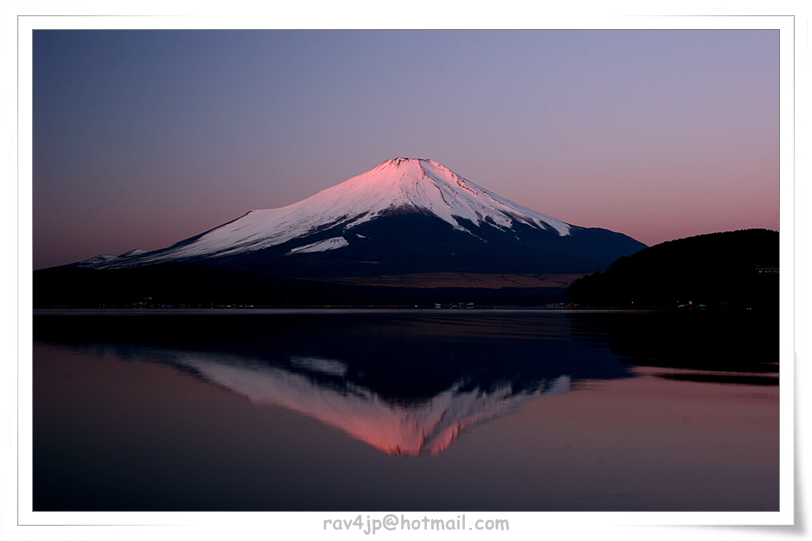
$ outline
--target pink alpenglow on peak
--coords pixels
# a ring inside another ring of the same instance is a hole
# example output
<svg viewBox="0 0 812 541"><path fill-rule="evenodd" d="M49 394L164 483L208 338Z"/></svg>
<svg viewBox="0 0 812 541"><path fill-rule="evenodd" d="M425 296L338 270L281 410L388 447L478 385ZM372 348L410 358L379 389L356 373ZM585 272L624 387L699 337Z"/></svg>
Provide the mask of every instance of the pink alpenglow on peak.
<svg viewBox="0 0 812 541"><path fill-rule="evenodd" d="M570 226L562 221L541 214L507 200L461 177L442 164L429 159L396 158L385 161L369 171L329 190L352 186L352 190L371 190L383 199L388 196L396 205L429 211L460 230L465 230L455 218L464 218L478 225L490 217L500 227L509 228L514 220L533 226L542 228L553 227L562 237L569 234Z"/></svg>
<svg viewBox="0 0 812 541"><path fill-rule="evenodd" d="M251 211L239 218L163 250L96 262L94 266L111 268L137 266L207 257L217 258L258 251L311 235L329 228L340 228L343 233L380 216L397 212L415 212L434 216L451 225L455 230L476 236L461 222L465 221L478 227L485 225L508 232L517 224L540 230L553 232L561 238L570 235L572 226L512 202L465 179L438 162L427 159L396 158L385 161L368 171L289 206L273 209ZM335 237L328 242L318 242L290 250L289 254L336 250L347 246L346 239Z"/></svg>

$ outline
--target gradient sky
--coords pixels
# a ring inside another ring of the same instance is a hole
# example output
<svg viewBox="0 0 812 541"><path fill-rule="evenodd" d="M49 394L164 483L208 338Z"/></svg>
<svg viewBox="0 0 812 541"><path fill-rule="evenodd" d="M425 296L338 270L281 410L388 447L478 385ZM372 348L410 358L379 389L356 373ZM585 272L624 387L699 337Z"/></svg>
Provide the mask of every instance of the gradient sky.
<svg viewBox="0 0 812 541"><path fill-rule="evenodd" d="M779 229L778 30L287 31L141 31L35 30L33 41L33 252L35 269L74 262L97 255L162 248L241 216L247 211L291 204L364 172L391 157L432 158L471 181L517 203L575 225L605 228L625 233L649 245L690 235L755 227Z"/></svg>

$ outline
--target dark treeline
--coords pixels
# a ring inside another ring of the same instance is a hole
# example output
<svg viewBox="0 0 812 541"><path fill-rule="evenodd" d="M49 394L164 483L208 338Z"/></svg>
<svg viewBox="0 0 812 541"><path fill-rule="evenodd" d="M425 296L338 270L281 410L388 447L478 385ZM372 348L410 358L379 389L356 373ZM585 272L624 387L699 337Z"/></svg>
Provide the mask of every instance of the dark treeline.
<svg viewBox="0 0 812 541"><path fill-rule="evenodd" d="M777 307L779 290L779 232L761 229L751 229L697 236L666 242L640 251L628 257L622 257L613 263L606 272L590 274L574 282L568 291L569 298L578 305L605 307L686 306Z"/></svg>
<svg viewBox="0 0 812 541"><path fill-rule="evenodd" d="M50 268L34 272L34 308L60 308L212 307L223 306L285 307L326 306L410 306L433 307L435 303L460 305L493 306L535 306L566 301L566 291L562 288L421 288L356 286L277 278L253 272L219 267L178 263L168 263L129 269L101 270L73 267Z"/></svg>

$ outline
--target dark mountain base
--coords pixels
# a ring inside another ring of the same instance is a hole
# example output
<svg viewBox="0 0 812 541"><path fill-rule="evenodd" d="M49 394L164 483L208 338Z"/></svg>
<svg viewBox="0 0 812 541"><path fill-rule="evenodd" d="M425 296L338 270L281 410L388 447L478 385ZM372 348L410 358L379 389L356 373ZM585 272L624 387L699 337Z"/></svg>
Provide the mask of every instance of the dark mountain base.
<svg viewBox="0 0 812 541"><path fill-rule="evenodd" d="M495 288L431 288L346 285L276 278L253 272L218 267L175 263L128 269L104 270L70 267L45 269L34 273L34 308L45 308L225 307L279 307L340 306L363 307L386 306L433 307L437 304L460 306L536 306L566 301L565 289L560 287Z"/></svg>
<svg viewBox="0 0 812 541"><path fill-rule="evenodd" d="M561 236L555 231L541 230L517 223L507 232L488 225L478 226L466 220L459 220L470 232L455 230L451 225L436 217L416 212L389 214L345 231L341 225L269 248L200 261L206 264L251 271L284 278L322 280L338 277L360 277L447 272L501 274L564 273L583 274L605 269L618 257L632 254L646 246L622 234L596 228L572 228L571 235ZM313 253L288 253L304 245L337 237L343 237L349 245L339 249Z"/></svg>

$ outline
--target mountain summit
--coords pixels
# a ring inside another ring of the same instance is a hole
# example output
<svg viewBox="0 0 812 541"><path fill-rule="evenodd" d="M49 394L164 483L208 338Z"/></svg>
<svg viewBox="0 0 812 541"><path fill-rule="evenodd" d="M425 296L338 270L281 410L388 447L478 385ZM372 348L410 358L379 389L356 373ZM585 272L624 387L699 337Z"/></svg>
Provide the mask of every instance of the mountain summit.
<svg viewBox="0 0 812 541"><path fill-rule="evenodd" d="M438 162L426 159L394 158L381 163L373 169L294 204L276 209L254 210L230 222L161 250L148 252L132 251L120 256L98 256L75 266L103 269L142 267L159 263L182 262L246 270L284 278L334 279L340 277L411 275L423 273L498 273L502 274L587 273L602 270L618 257L635 252L646 246L626 236L606 230L574 226L512 202L465 179Z"/></svg>

